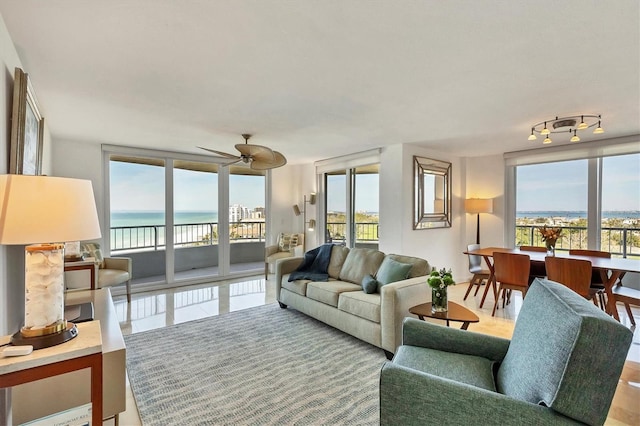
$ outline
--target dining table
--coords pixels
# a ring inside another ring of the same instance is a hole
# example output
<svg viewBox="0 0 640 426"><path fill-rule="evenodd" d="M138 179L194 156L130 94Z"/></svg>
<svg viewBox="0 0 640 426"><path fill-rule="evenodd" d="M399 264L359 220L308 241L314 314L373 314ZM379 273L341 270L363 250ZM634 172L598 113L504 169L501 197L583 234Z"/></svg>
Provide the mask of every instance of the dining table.
<svg viewBox="0 0 640 426"><path fill-rule="evenodd" d="M609 258L592 256L578 255L571 255L567 252L559 251L555 251L554 256L559 257L584 260L591 262L592 268L599 271L603 279L603 283L607 297L607 304L606 311L619 321L619 317L613 292L613 287L623 274L630 272L640 273L640 260L614 257ZM494 297L497 301L497 286L495 278L495 271L493 261L493 253L498 252L521 254L525 254L529 256L531 262L545 262L547 252L522 251L518 248L490 247L486 247L475 250L464 251L464 254L482 256L490 272L490 275L480 303L480 308L482 308L490 288L493 289Z"/></svg>

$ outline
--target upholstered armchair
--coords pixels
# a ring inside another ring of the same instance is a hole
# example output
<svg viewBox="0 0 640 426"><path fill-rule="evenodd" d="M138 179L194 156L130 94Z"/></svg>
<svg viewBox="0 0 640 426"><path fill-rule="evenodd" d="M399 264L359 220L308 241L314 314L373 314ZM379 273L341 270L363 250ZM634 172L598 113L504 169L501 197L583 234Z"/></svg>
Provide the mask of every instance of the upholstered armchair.
<svg viewBox="0 0 640 426"><path fill-rule="evenodd" d="M632 340L632 332L564 285L537 278L530 287L519 314L511 340L499 338L406 318L403 327L403 341L392 361L383 365L380 380L380 420L382 425L430 424L456 424L516 425L529 424L579 424L600 425L604 423Z"/></svg>
<svg viewBox="0 0 640 426"><path fill-rule="evenodd" d="M81 251L94 258L97 265L96 282L92 284L92 288L101 288L123 284L127 285L126 286L127 301L131 303L131 290L130 283L132 276L132 259L128 257L103 257L101 250L100 245L96 243L82 243Z"/></svg>
<svg viewBox="0 0 640 426"><path fill-rule="evenodd" d="M268 279L269 265L274 265L277 260L289 257L299 257L304 255L304 233L296 234L292 234L280 233L277 240L277 244L268 246L265 247L265 279Z"/></svg>

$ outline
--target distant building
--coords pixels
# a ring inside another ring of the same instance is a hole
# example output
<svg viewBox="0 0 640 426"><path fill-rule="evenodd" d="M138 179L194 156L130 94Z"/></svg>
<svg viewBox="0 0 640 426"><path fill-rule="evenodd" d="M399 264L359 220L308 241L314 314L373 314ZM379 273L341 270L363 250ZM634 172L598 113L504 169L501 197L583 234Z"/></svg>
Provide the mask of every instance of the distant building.
<svg viewBox="0 0 640 426"><path fill-rule="evenodd" d="M229 221L233 223L234 222L239 222L243 220L243 219L247 219L251 218L252 211L248 208L239 204L235 204L229 207Z"/></svg>

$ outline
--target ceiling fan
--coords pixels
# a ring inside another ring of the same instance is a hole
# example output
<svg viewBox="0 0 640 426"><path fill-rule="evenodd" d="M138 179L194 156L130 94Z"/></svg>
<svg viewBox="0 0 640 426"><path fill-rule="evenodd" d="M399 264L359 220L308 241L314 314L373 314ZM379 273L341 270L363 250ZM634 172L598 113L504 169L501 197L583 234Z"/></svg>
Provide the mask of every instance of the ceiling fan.
<svg viewBox="0 0 640 426"><path fill-rule="evenodd" d="M267 147L259 145L248 144L248 140L253 135L249 134L241 134L245 140L245 144L236 144L235 148L240 152L239 156L203 147L198 147L200 148L226 158L234 160L223 164L228 165L237 163L241 161L249 165L251 169L258 170L266 170L284 166L287 162L285 157L281 153L274 151Z"/></svg>

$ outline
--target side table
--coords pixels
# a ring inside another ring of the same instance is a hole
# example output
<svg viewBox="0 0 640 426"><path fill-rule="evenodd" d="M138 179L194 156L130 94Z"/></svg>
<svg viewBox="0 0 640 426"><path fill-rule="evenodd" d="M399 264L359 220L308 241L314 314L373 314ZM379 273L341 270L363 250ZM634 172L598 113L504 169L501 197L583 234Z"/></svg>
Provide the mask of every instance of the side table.
<svg viewBox="0 0 640 426"><path fill-rule="evenodd" d="M92 424L99 426L102 422L102 350L100 324L97 320L89 323L78 324L78 336L70 341L55 346L34 351L30 354L25 356L0 358L0 377L3 388L8 388L87 368L90 369L92 416ZM46 397L53 399L58 398L60 394L52 393ZM1 339L2 343L10 337L6 336Z"/></svg>
<svg viewBox="0 0 640 426"><path fill-rule="evenodd" d="M466 330L470 323L475 323L479 322L479 318L476 314L464 307L454 302L448 302L448 311L444 312L432 312L431 308L433 303L429 302L428 303L420 304L409 309L410 313L417 315L420 320L425 320L425 317L447 321L445 322L448 327L450 321L459 322L463 322L461 329Z"/></svg>

